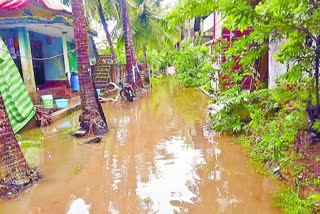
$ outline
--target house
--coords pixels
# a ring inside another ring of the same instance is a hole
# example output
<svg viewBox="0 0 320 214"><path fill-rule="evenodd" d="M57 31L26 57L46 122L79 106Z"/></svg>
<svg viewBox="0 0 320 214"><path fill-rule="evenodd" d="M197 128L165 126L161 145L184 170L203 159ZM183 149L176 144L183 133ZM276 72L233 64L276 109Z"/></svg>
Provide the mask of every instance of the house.
<svg viewBox="0 0 320 214"><path fill-rule="evenodd" d="M290 66L289 62L285 64L280 63L276 61L273 57L276 54L280 52L281 48L281 46L287 41L283 40L276 40L270 44L269 51L269 66L268 64L269 69L269 73L268 88L271 89L275 89L277 86L277 79L284 74L289 70Z"/></svg>
<svg viewBox="0 0 320 214"><path fill-rule="evenodd" d="M212 32L210 31L205 31L205 33L201 27L203 24L203 22L206 18L206 16L202 17L198 17L190 19L186 19L184 22L179 25L180 29L180 34L181 32L180 39L183 40L187 40L193 42L197 39L201 39L202 42L205 43L212 39Z"/></svg>
<svg viewBox="0 0 320 214"><path fill-rule="evenodd" d="M70 98L76 95L68 87L67 75L72 71L77 71L77 62L74 44L74 36L72 22L72 14L70 9L62 4L57 0L2 0L0 3L0 36L4 41L7 46L22 77L32 100L38 102L40 95L49 94L56 96L66 96ZM89 40L90 58L91 62L95 62L97 53L95 47L92 37L96 34L90 31L88 33Z"/></svg>
<svg viewBox="0 0 320 214"><path fill-rule="evenodd" d="M222 14L215 11L205 19L203 25L203 30L206 34L211 32L212 39L205 44L211 46L210 51L212 55L214 50L214 45L218 43L222 40L225 40L229 42L238 40L240 38L251 33L255 29L248 29L242 32L238 30L231 31L223 27L224 20ZM264 54L266 55L262 56L259 62L259 69L260 79L263 83L268 81L268 54ZM226 79L227 77L217 73L216 81L212 83L212 87L218 90L218 86L221 81ZM251 88L252 81L252 77L247 77L242 84L243 85L243 89L247 90ZM241 70L241 66L239 63L239 58L235 56L236 65L233 69L234 72ZM221 63L225 62L225 59L222 55L213 67L218 69ZM230 82L226 81L225 85L230 85Z"/></svg>

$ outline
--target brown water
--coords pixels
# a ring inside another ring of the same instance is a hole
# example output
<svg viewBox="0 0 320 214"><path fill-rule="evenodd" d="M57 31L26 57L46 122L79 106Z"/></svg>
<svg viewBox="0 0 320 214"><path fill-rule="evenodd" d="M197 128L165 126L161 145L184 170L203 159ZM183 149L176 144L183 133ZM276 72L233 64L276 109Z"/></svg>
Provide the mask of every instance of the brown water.
<svg viewBox="0 0 320 214"><path fill-rule="evenodd" d="M78 113L62 120L52 126L22 134L26 139L35 138L42 134L45 138L42 148L32 148L24 150L26 157L32 166L39 166L46 179L26 192L20 198L7 202L0 202L0 214L63 214L68 213L71 204L77 199L83 199L90 208L90 214L119 213L123 214L148 213L170 214L179 213L211 214L216 213L260 213L280 213L280 211L271 207L271 194L277 190L277 186L264 177L254 172L253 168L247 164L248 160L239 146L226 137L221 137L210 132L205 124L207 99L199 90L179 88L175 82L164 81L155 87L152 93L145 95L133 103L128 103L124 101L102 104L112 131L105 137L105 144L93 145L80 145L81 140L59 136L60 132L70 126L77 126ZM74 211L78 214L86 214L87 212Z"/></svg>

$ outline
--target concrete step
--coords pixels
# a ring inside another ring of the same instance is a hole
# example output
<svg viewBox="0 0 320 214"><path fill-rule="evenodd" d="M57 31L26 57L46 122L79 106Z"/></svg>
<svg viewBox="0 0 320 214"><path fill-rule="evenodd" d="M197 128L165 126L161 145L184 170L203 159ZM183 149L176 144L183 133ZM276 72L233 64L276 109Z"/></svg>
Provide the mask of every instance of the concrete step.
<svg viewBox="0 0 320 214"><path fill-rule="evenodd" d="M112 67L109 65L97 65L93 68L97 69L101 68L102 69L109 69Z"/></svg>
<svg viewBox="0 0 320 214"><path fill-rule="evenodd" d="M71 88L67 88L66 90L65 88L65 94L73 93L73 90Z"/></svg>
<svg viewBox="0 0 320 214"><path fill-rule="evenodd" d="M80 97L80 93L73 93L69 94L66 94L66 96L70 99L77 98L75 97Z"/></svg>

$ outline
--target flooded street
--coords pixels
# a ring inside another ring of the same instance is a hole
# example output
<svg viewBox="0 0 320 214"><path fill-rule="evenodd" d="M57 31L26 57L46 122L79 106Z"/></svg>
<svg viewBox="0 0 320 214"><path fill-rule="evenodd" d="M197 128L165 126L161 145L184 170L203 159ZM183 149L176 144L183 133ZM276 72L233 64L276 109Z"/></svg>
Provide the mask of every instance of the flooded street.
<svg viewBox="0 0 320 214"><path fill-rule="evenodd" d="M248 164L248 160L238 144L234 143L227 137L216 136L207 129L206 120L208 99L200 90L180 88L176 82L167 80L156 84L152 93L144 95L132 103L123 101L102 104L111 130L105 138L105 144L91 145L79 145L85 140L65 137L61 135L61 131L78 126L78 112L48 127L23 133L22 137L26 139L37 138L40 134L45 137L44 144L39 148L23 149L29 163L33 166L38 166L46 178L17 199L6 202L0 202L0 214L88 214L102 214L106 213L117 214L148 214L155 213L164 214L185 213L198 214L237 213L242 214L247 213L258 214L280 213L280 211L272 207L272 193L278 190L277 186L261 175L254 172L254 168ZM83 212L72 210L78 198L82 204Z"/></svg>

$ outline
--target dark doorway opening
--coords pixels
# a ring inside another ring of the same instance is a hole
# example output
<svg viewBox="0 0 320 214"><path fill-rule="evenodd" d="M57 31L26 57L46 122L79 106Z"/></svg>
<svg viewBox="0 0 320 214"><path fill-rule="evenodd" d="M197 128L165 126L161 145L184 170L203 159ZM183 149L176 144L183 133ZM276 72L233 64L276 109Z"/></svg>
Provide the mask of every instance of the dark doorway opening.
<svg viewBox="0 0 320 214"><path fill-rule="evenodd" d="M32 56L34 58L33 60L33 64L35 80L37 86L45 84L45 76L44 65L44 61L42 60L37 60L43 58L43 54L41 41L36 41L32 40L31 42Z"/></svg>

